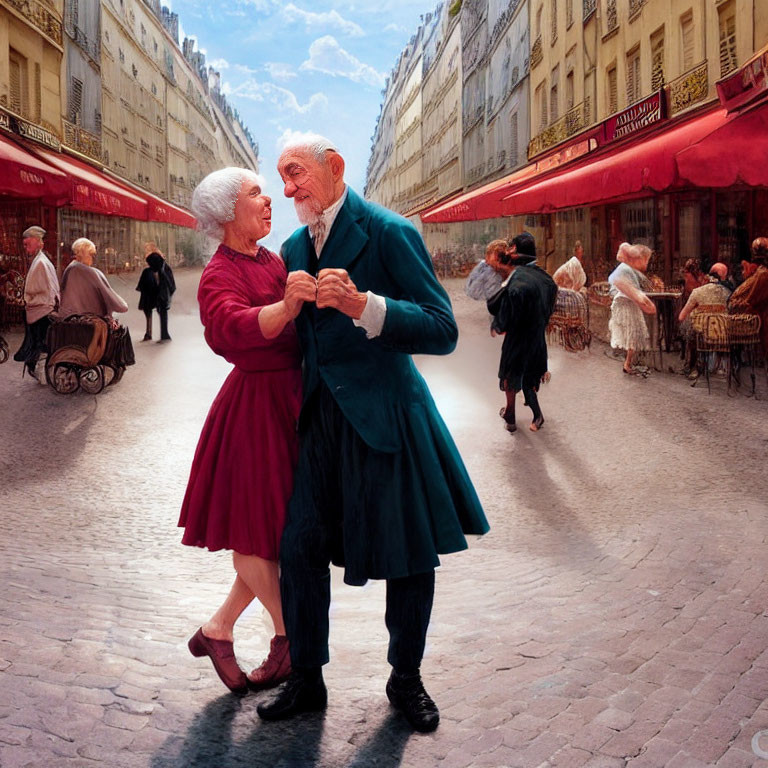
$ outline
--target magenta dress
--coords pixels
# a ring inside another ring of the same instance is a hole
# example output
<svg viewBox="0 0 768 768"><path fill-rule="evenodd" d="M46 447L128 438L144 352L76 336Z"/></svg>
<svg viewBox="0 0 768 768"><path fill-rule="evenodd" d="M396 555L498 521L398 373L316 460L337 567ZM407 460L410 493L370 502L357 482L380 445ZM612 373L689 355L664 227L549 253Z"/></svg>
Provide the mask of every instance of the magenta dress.
<svg viewBox="0 0 768 768"><path fill-rule="evenodd" d="M182 543L214 550L226 549L277 561L288 500L291 494L298 447L296 427L301 401L301 357L293 322L275 339L264 338L257 319L262 307L280 300L284 294L287 273L283 260L262 246L256 256L241 254L221 244L200 278L198 300L206 340L213 351L235 365L212 404L199 439L178 525L185 528Z"/></svg>

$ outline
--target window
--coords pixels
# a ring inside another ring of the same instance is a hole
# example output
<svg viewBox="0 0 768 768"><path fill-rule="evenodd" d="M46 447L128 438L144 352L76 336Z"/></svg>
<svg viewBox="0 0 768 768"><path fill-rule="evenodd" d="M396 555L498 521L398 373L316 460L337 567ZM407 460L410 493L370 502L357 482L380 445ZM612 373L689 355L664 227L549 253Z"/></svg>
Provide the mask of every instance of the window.
<svg viewBox="0 0 768 768"><path fill-rule="evenodd" d="M688 72L694 66L694 26L692 9L680 17L681 53L681 72Z"/></svg>
<svg viewBox="0 0 768 768"><path fill-rule="evenodd" d="M68 118L71 123L78 125L81 123L82 115L83 82L74 76L71 78L69 94L69 111Z"/></svg>
<svg viewBox="0 0 768 768"><path fill-rule="evenodd" d="M566 0L566 26L569 27L573 24L574 19L573 6L574 0Z"/></svg>
<svg viewBox="0 0 768 768"><path fill-rule="evenodd" d="M615 63L608 68L606 73L607 91L608 114L612 114L617 111L618 107L617 69Z"/></svg>
<svg viewBox="0 0 768 768"><path fill-rule="evenodd" d="M518 163L518 113L514 112L510 118L511 141L510 148L510 160L509 167L516 167Z"/></svg>
<svg viewBox="0 0 768 768"><path fill-rule="evenodd" d="M737 68L736 43L736 20L734 3L730 2L718 10L719 16L720 75L722 77Z"/></svg>
<svg viewBox="0 0 768 768"><path fill-rule="evenodd" d="M119 49L119 60L122 64L123 63L125 62L125 58L124 53L120 47Z"/></svg>
<svg viewBox="0 0 768 768"><path fill-rule="evenodd" d="M546 83L541 83L536 90L536 102L539 114L539 119L538 124L539 128L539 132L543 131L547 126L547 94L545 88Z"/></svg>
<svg viewBox="0 0 768 768"><path fill-rule="evenodd" d="M550 93L550 121L554 122L558 119L559 113L558 91L559 81L559 65L552 69Z"/></svg>
<svg viewBox="0 0 768 768"><path fill-rule="evenodd" d="M69 23L73 32L78 27L79 17L79 0L68 0L67 7L67 14Z"/></svg>
<svg viewBox="0 0 768 768"><path fill-rule="evenodd" d="M542 33L542 24L543 6L540 6L537 11L536 16L536 36L535 34L536 39L540 38Z"/></svg>
<svg viewBox="0 0 768 768"><path fill-rule="evenodd" d="M651 35L651 90L655 92L664 86L665 82L664 65L664 27L662 27Z"/></svg>
<svg viewBox="0 0 768 768"><path fill-rule="evenodd" d="M34 89L33 93L34 99L34 113L32 117L38 123L42 118L42 100L41 65L37 61L34 66Z"/></svg>
<svg viewBox="0 0 768 768"><path fill-rule="evenodd" d="M574 107L575 97L574 74L573 70L570 70L566 76L566 102L565 107L566 111L570 111Z"/></svg>
<svg viewBox="0 0 768 768"><path fill-rule="evenodd" d="M639 100L641 92L640 55L640 50L638 46L627 54L627 103L631 104Z"/></svg>
<svg viewBox="0 0 768 768"><path fill-rule="evenodd" d="M27 117L29 109L29 101L28 78L27 59L12 48L9 48L10 102L10 106L11 110L18 114Z"/></svg>
<svg viewBox="0 0 768 768"><path fill-rule="evenodd" d="M557 0L551 0L551 43L554 44L557 39Z"/></svg>

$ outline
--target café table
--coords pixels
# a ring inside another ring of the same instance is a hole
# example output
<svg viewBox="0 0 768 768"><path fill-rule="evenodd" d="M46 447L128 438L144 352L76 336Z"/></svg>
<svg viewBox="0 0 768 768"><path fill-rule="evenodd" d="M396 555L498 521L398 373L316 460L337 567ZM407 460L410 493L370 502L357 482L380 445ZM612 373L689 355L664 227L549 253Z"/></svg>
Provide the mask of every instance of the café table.
<svg viewBox="0 0 768 768"><path fill-rule="evenodd" d="M679 300L682 294L680 291L650 291L645 294L653 301L656 308L656 333L659 356L659 365L658 370L663 370L663 351L670 352L673 336L676 326L677 316L679 312Z"/></svg>

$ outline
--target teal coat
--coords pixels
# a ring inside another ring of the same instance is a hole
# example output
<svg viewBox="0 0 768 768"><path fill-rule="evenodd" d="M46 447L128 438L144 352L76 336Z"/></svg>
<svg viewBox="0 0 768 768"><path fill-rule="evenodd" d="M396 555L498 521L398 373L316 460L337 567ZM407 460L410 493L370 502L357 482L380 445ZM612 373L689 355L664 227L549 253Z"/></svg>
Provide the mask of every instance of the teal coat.
<svg viewBox="0 0 768 768"><path fill-rule="evenodd" d="M418 231L404 218L380 206L365 201L349 187L347 198L337 215L321 254L319 268L345 268L360 292L370 291L386 299L386 319L381 335L371 339L343 313L306 304L295 321L304 357L304 403L324 381L346 418L368 446L380 452L397 453L407 447L407 453L417 457L411 470L429 478L432 501L424 498L425 514L430 518L438 553L467 547L460 533L485 533L489 527L457 449L440 416L425 383L411 359L411 354L449 354L456 346L458 331L448 296L434 275L430 256ZM315 255L307 227L300 228L283 245L282 252L289 271L308 270ZM418 501L411 499L410 505L419 507Z"/></svg>

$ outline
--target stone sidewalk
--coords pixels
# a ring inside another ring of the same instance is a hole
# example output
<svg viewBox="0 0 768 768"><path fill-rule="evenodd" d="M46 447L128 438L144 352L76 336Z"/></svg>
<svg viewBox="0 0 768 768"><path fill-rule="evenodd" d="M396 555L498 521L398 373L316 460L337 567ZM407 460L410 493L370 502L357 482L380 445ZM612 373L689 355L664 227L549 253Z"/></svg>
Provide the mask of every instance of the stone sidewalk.
<svg viewBox="0 0 768 768"><path fill-rule="evenodd" d="M720 380L711 394L674 376L628 377L598 348L575 356L552 350L552 380L540 393L547 424L539 435L525 429L528 411L519 405L517 434L504 432L497 414L502 399L495 378L500 340L488 337L483 307L463 297L460 282L449 283L462 333L459 348L451 357L418 360L477 486L493 529L466 552L443 558L423 674L442 711L441 727L433 735L412 735L387 704L383 584L351 589L335 578L328 711L287 723L261 723L254 710L264 694L236 698L224 691L206 661L190 657L185 642L221 601L233 576L228 556L181 547L176 520L200 426L229 366L206 349L193 302L198 273L179 272L180 292L170 317L171 345L137 344L137 362L120 383L98 396L60 396L22 377L15 362L0 366L0 754L0 768L109 768L348 767L480 768L768 766L768 705L768 582L766 576L768 399L727 398ZM237 650L244 664L259 664L272 634L260 610L253 607L238 624ZM135 340L143 335L143 315L132 309L127 318ZM132 307L137 302L132 275L117 282Z"/></svg>

